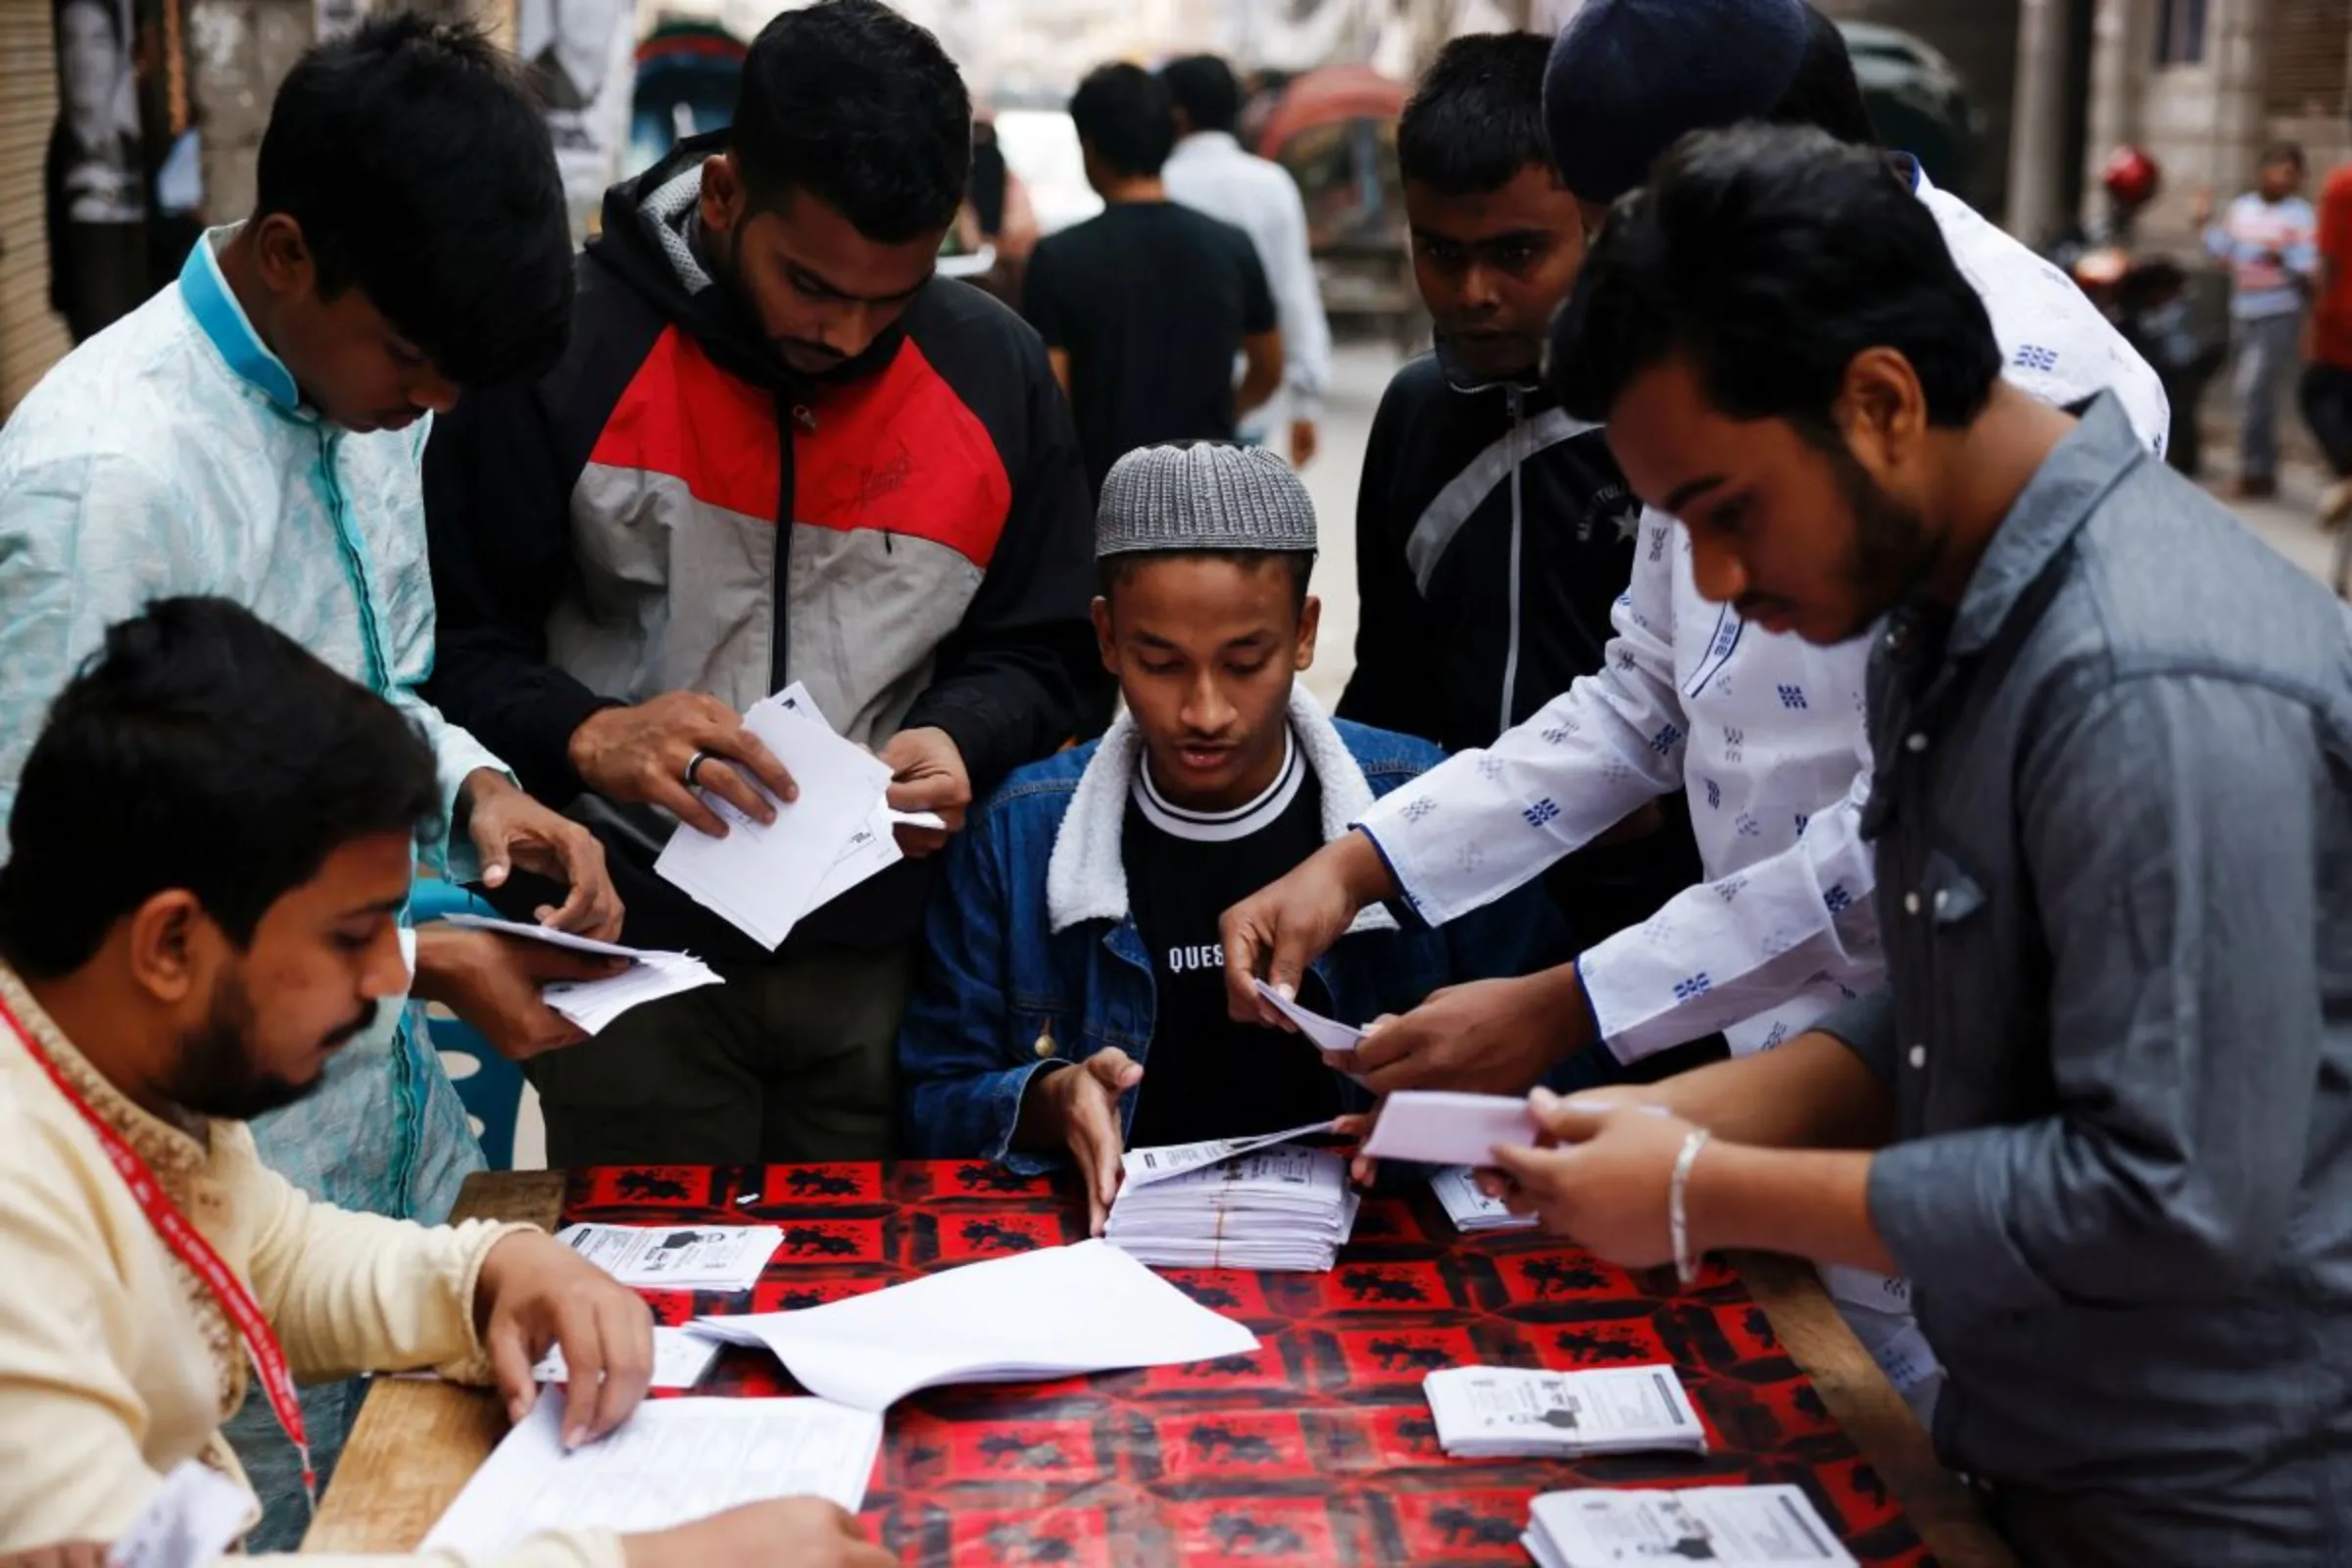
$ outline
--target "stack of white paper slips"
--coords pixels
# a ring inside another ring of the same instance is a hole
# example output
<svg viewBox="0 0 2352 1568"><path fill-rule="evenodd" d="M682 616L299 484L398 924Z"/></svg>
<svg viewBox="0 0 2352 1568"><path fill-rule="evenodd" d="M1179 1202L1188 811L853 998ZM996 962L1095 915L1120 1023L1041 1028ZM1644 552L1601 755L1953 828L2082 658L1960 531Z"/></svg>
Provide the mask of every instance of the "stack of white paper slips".
<svg viewBox="0 0 2352 1568"><path fill-rule="evenodd" d="M1566 1457L1643 1451L1706 1452L1705 1433L1672 1365L1656 1364L1571 1372L1480 1366L1450 1369L1430 1374L1424 1384L1444 1451L1455 1458Z"/></svg>
<svg viewBox="0 0 2352 1568"><path fill-rule="evenodd" d="M1458 1232L1467 1235L1533 1229L1541 1223L1535 1216L1514 1214L1500 1201L1488 1197L1478 1188L1472 1166L1455 1165L1440 1168L1430 1175L1430 1184Z"/></svg>
<svg viewBox="0 0 2352 1568"><path fill-rule="evenodd" d="M1616 1568L1627 1563L1702 1562L1717 1568L1854 1568L1855 1562L1801 1490L1791 1486L1691 1488L1678 1491L1592 1490L1544 1494L1534 1499L1530 1526L1521 1541L1541 1568Z"/></svg>
<svg viewBox="0 0 2352 1568"><path fill-rule="evenodd" d="M1330 1270L1350 1234L1360 1200L1348 1185L1346 1156L1332 1152L1286 1145L1261 1149L1157 1180L1139 1182L1131 1175L1122 1185L1107 1218L1105 1241L1154 1267L1321 1272Z"/></svg>

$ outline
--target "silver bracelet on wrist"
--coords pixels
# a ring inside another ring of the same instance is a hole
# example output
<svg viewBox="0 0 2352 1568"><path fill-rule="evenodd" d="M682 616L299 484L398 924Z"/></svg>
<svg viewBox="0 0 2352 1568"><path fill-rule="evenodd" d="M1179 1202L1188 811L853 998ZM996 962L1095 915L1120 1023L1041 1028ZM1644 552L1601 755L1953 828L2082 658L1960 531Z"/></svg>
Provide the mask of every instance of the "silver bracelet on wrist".
<svg viewBox="0 0 2352 1568"><path fill-rule="evenodd" d="M1669 1201L1670 1238L1678 1279L1686 1289L1695 1284L1699 1259L1690 1250L1686 1197L1689 1179L1698 1153L1712 1135L1705 1129L1692 1129L1686 1138L1674 1165L1670 1181Z"/></svg>

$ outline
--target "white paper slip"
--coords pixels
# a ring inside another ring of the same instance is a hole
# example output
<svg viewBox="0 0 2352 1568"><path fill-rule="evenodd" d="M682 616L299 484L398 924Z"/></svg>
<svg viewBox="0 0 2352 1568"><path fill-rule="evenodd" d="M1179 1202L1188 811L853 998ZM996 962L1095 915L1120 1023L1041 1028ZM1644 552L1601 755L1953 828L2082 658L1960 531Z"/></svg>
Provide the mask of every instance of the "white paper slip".
<svg viewBox="0 0 2352 1568"><path fill-rule="evenodd" d="M1401 1091L1388 1097L1362 1152L1373 1157L1446 1165L1492 1166L1492 1151L1498 1146L1529 1146L1537 1143L1539 1129L1524 1098L1446 1092Z"/></svg>
<svg viewBox="0 0 2352 1568"><path fill-rule="evenodd" d="M1468 1458L1570 1456L1645 1451L1706 1452L1706 1434L1672 1365L1651 1364L1573 1372L1480 1366L1449 1369L1430 1374L1423 1383L1444 1449L1450 1456Z"/></svg>
<svg viewBox="0 0 2352 1568"><path fill-rule="evenodd" d="M1354 1053L1364 1037L1364 1031L1325 1017L1285 997L1262 980L1252 980L1257 994L1297 1026L1304 1037L1322 1051L1343 1054Z"/></svg>
<svg viewBox="0 0 2352 1568"><path fill-rule="evenodd" d="M698 1383L721 1348L719 1343L682 1329L658 1326L653 1329L655 1356L651 1388L669 1390L691 1389ZM532 1370L534 1381L544 1384L564 1384L569 1382L568 1368L561 1346L555 1346Z"/></svg>
<svg viewBox="0 0 2352 1568"><path fill-rule="evenodd" d="M628 959L631 966L602 980L549 983L541 990L548 1006L593 1036L630 1008L695 988L722 983L720 977L690 955L629 948L530 924L463 913L446 916L443 923L460 928L487 931L517 940L531 941L586 955Z"/></svg>
<svg viewBox="0 0 2352 1568"><path fill-rule="evenodd" d="M640 1227L579 1223L561 1230L556 1238L630 1288L734 1292L749 1291L783 1241L783 1229L771 1226L730 1226Z"/></svg>
<svg viewBox="0 0 2352 1568"><path fill-rule="evenodd" d="M1068 1247L1048 1248L947 1270L864 1296L792 1312L696 1319L696 1330L733 1343L766 1347L812 1394L878 1412L911 1392L944 1384L1040 1381L1080 1374L1248 1354L1259 1345L1253 1332L1205 1308L1136 1260L1100 1241Z"/></svg>
<svg viewBox="0 0 2352 1568"><path fill-rule="evenodd" d="M886 806L883 811L884 818L892 826L906 826L945 832L949 829L945 818L937 812L926 810L901 811Z"/></svg>
<svg viewBox="0 0 2352 1568"><path fill-rule="evenodd" d="M1544 1494L1533 1500L1530 1551L1552 1568L1613 1568L1668 1562L1700 1562L1723 1568L1854 1568L1854 1561L1801 1490L1784 1486L1692 1488L1676 1491L1592 1490Z"/></svg>
<svg viewBox="0 0 2352 1568"><path fill-rule="evenodd" d="M1122 1157L1123 1184L1140 1187L1153 1184L1249 1152L1304 1137L1331 1133L1336 1123L1324 1121L1275 1133L1236 1139L1212 1140L1190 1144L1128 1150Z"/></svg>
<svg viewBox="0 0 2352 1568"><path fill-rule="evenodd" d="M108 1568L201 1568L225 1555L256 1515L252 1497L242 1489L197 1459L186 1459L174 1468L126 1532L107 1551Z"/></svg>
<svg viewBox="0 0 2352 1568"><path fill-rule="evenodd" d="M497 1447L426 1537L423 1549L466 1552L472 1560L495 1557L541 1530L603 1528L630 1534L667 1529L752 1502L796 1495L820 1495L855 1513L861 1505L883 1437L879 1416L810 1398L689 1398L647 1402L615 1432L599 1442L566 1453L561 1440L562 1399L544 1396Z"/></svg>
<svg viewBox="0 0 2352 1568"><path fill-rule="evenodd" d="M778 947L808 908L844 849L882 804L892 775L889 766L821 723L809 721L813 707L798 687L757 703L745 715L745 724L778 759L800 789L795 803L776 803L775 821L760 825L706 789L700 797L728 822L727 837L714 839L681 823L655 863L661 875L768 948Z"/></svg>
<svg viewBox="0 0 2352 1568"><path fill-rule="evenodd" d="M1429 1182L1458 1232L1465 1234L1533 1229L1541 1225L1537 1215L1514 1215L1501 1201L1488 1197L1477 1187L1473 1166L1453 1165L1432 1173Z"/></svg>

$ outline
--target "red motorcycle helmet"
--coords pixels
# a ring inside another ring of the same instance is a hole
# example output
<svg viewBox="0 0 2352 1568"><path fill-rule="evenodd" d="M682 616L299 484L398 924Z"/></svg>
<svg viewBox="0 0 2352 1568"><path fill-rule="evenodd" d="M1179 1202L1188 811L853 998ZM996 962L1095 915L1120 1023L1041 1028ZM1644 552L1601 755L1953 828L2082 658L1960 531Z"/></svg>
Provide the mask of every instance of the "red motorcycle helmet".
<svg viewBox="0 0 2352 1568"><path fill-rule="evenodd" d="M2141 208L2154 199L2161 185L2161 170L2156 161L2140 147L2128 145L2117 148L2107 159L2101 173L2101 184L2117 207L2128 211Z"/></svg>

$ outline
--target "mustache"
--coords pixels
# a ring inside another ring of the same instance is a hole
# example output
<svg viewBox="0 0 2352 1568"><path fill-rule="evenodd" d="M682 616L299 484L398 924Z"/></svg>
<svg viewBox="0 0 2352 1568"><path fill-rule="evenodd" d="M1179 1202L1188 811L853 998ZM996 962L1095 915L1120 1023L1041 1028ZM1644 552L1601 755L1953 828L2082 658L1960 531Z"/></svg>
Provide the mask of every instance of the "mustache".
<svg viewBox="0 0 2352 1568"><path fill-rule="evenodd" d="M351 1021L325 1036L321 1043L324 1048L331 1050L342 1046L373 1026L380 1010L380 1004L374 1000L364 1003Z"/></svg>
<svg viewBox="0 0 2352 1568"><path fill-rule="evenodd" d="M843 351L823 342L787 336L780 336L772 340L778 350L797 350L836 364L846 361L848 357Z"/></svg>

